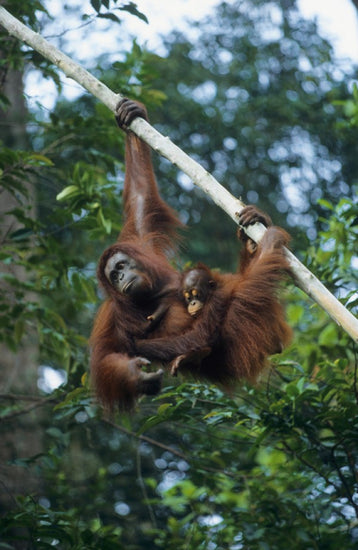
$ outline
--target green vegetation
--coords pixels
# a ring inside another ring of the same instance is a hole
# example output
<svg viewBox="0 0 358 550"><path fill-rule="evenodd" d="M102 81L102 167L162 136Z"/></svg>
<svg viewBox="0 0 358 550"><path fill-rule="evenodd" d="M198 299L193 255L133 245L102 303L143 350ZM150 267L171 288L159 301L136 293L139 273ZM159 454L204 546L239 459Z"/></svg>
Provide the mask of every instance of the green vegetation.
<svg viewBox="0 0 358 550"><path fill-rule="evenodd" d="M97 257L120 231L124 139L107 110L85 94L71 101L63 94L57 70L1 31L0 82L6 82L0 97L2 111L0 159L1 206L0 371L1 458L0 481L0 549L114 550L118 549L215 550L355 549L358 544L358 352L351 339L303 294L291 285L284 289L288 317L296 335L290 348L272 360L273 366L256 387L242 385L229 396L216 387L166 377L164 391L155 399L143 398L134 416L107 418L92 399L88 374L88 339L94 314L100 301L95 276ZM221 4L207 20L191 27L190 39L175 32L165 39L167 54L162 58L134 44L115 60L93 59L96 75L109 86L146 103L154 124L201 163L235 194L268 210L275 223L286 227L293 236L292 250L356 315L357 305L358 170L356 149L358 126L358 94L351 84L357 73L338 65L330 45L318 35L315 25L300 18L293 2L249 0ZM155 159L161 193L190 225L180 263L200 260L220 269L234 269L238 246L233 223L163 159ZM30 101L25 110L18 78L30 64L58 86L59 97L51 113ZM48 16L39 1L8 1L4 7L35 29L48 24ZM118 33L122 11L141 17L132 5L96 0L92 5L114 34ZM49 373L57 373L63 383L56 389L51 388Z"/></svg>

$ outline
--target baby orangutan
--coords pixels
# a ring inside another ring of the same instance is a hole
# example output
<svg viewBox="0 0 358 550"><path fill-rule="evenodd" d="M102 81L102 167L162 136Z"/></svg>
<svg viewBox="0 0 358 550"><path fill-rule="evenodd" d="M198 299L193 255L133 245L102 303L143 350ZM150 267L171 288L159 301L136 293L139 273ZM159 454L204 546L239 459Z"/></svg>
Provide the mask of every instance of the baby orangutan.
<svg viewBox="0 0 358 550"><path fill-rule="evenodd" d="M199 266L196 268L190 269L184 273L183 277L182 290L188 312L191 316L196 317L203 307L207 300L211 292L215 289L216 285L215 281L211 277L210 271L204 266Z"/></svg>
<svg viewBox="0 0 358 550"><path fill-rule="evenodd" d="M190 269L183 273L182 290L183 296L186 304L188 313L195 318L199 316L204 306L211 298L212 293L216 290L217 284L212 277L209 269L204 265L199 264L196 268ZM207 346L199 350L191 351L180 355L173 360L170 365L170 371L173 376L177 376L177 370L182 366L191 364L192 366L197 365L211 352L211 347ZM217 326L222 319L216 314Z"/></svg>
<svg viewBox="0 0 358 550"><path fill-rule="evenodd" d="M248 251L249 256L242 264L240 271L236 274L215 272L202 264L184 273L182 280L182 291L187 309L193 320L191 328L174 337L153 338L149 340L135 339L135 346L138 353L149 359L155 358L170 363L171 373L175 375L179 368L184 371L188 371L196 377L203 378L231 387L234 381L242 379L255 380L267 363L267 357L280 352L290 341L291 331L285 320L284 311L279 299L280 285L290 271L283 249L289 239L288 234L280 228L272 226L267 229L257 248Z"/></svg>

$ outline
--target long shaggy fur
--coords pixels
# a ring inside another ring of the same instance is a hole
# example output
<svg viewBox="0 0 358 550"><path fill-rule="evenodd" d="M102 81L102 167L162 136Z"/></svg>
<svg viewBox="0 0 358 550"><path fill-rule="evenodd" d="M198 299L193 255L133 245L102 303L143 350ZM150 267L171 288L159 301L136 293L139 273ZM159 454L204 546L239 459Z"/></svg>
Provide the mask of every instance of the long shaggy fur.
<svg viewBox="0 0 358 550"><path fill-rule="evenodd" d="M130 131L126 139L126 170L123 196L124 206L124 225L117 242L104 251L99 262L98 271L99 281L108 298L99 310L93 328L90 340L91 354L91 374L96 393L100 401L111 410L117 406L125 410L131 410L140 394L155 394L160 390L161 372L153 373L145 373L140 369L145 362L134 359L137 355L133 345L134 338L149 338L177 334L190 327L191 319L177 294L171 291L180 284L179 275L171 265L168 258L175 252L178 239L178 230L182 225L175 213L160 197L152 165L149 147ZM139 303L120 293L110 284L104 273L106 264L111 256L119 251L136 260L137 266L151 279L152 295ZM148 315L152 314L168 293L171 297L170 311L155 329L148 332ZM147 117L144 107L129 101L117 121L124 128L137 116Z"/></svg>

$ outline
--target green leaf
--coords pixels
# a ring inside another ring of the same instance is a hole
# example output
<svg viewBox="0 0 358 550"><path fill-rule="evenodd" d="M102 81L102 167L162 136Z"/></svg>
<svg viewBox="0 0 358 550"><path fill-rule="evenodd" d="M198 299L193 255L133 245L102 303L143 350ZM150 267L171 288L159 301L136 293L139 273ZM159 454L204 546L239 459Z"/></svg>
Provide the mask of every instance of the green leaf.
<svg viewBox="0 0 358 550"><path fill-rule="evenodd" d="M332 323L331 323L325 327L321 332L319 335L318 342L320 346L333 347L337 344L337 332L336 325Z"/></svg>
<svg viewBox="0 0 358 550"><path fill-rule="evenodd" d="M32 161L36 161L34 163L35 165L54 166L54 164L52 160L45 156L37 153L33 153L27 157L27 162L32 165Z"/></svg>
<svg viewBox="0 0 358 550"><path fill-rule="evenodd" d="M111 13L106 13L104 14L98 14L98 16L96 17L100 18L110 20L116 23L121 23L121 21L115 14Z"/></svg>
<svg viewBox="0 0 358 550"><path fill-rule="evenodd" d="M76 196L80 194L80 189L75 185L70 185L65 188L56 196L56 200L60 202L72 197Z"/></svg>
<svg viewBox="0 0 358 550"><path fill-rule="evenodd" d="M129 3L125 5L120 7L119 9L123 11L126 11L131 14L136 16L140 19L147 23L149 23L147 18L146 15L141 12L137 9L137 4L133 2L129 2Z"/></svg>
<svg viewBox="0 0 358 550"><path fill-rule="evenodd" d="M331 211L335 210L334 209L334 207L332 203L327 200L323 199L318 199L317 203L321 205L323 207Z"/></svg>
<svg viewBox="0 0 358 550"><path fill-rule="evenodd" d="M101 0L91 0L91 4L94 9L97 13L100 11L102 3Z"/></svg>

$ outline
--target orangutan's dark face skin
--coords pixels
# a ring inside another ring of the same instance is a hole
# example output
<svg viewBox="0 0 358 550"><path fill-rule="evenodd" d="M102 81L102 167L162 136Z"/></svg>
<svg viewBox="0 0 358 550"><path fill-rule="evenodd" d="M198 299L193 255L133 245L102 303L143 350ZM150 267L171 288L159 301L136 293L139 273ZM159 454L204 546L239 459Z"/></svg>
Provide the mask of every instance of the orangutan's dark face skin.
<svg viewBox="0 0 358 550"><path fill-rule="evenodd" d="M187 307L188 313L193 317L197 316L203 307L208 297L209 293L215 285L214 281L209 278L207 271L200 269L193 269L186 273L183 280L183 294Z"/></svg>
<svg viewBox="0 0 358 550"><path fill-rule="evenodd" d="M149 278L133 258L121 252L117 252L110 257L105 267L105 276L113 287L120 293L128 296L134 299L134 300L146 295L152 291L152 285Z"/></svg>

